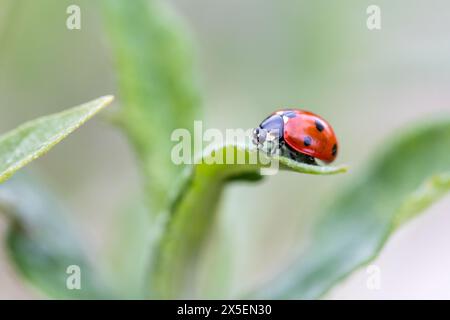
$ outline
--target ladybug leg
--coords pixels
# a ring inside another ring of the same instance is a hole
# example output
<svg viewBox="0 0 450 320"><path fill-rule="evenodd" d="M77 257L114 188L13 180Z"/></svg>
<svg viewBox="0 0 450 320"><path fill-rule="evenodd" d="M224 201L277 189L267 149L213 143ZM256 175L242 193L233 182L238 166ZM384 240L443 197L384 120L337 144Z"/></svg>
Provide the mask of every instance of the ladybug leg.
<svg viewBox="0 0 450 320"><path fill-rule="evenodd" d="M296 161L299 162L308 164L313 165L318 165L314 157L309 156L291 149L283 141L283 145L281 147L281 155Z"/></svg>
<svg viewBox="0 0 450 320"><path fill-rule="evenodd" d="M287 147L284 141L281 141L280 144L280 155L288 158L292 158L291 153L291 152L290 148Z"/></svg>
<svg viewBox="0 0 450 320"><path fill-rule="evenodd" d="M280 140L278 144L279 154L281 156L286 156L286 152L287 148L284 140Z"/></svg>
<svg viewBox="0 0 450 320"><path fill-rule="evenodd" d="M269 155L273 155L275 154L277 149L278 149L278 147L276 143L277 142L271 141L267 141L267 151Z"/></svg>
<svg viewBox="0 0 450 320"><path fill-rule="evenodd" d="M306 155L300 153L301 157L301 160L298 160L298 161L306 163L306 164L315 165L317 166L318 164L315 159L316 158Z"/></svg>
<svg viewBox="0 0 450 320"><path fill-rule="evenodd" d="M309 156L302 153L296 152L294 152L293 156L292 154L292 159L296 160L296 161L312 165L318 165L314 157Z"/></svg>

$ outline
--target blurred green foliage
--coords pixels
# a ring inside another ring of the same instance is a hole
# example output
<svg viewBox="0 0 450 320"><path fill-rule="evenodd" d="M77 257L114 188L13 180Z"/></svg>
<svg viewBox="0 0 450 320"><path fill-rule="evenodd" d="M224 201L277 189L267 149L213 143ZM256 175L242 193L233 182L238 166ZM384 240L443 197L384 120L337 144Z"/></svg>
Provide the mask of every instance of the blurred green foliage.
<svg viewBox="0 0 450 320"><path fill-rule="evenodd" d="M112 293L105 289L101 283L99 275L95 275L92 264L85 255L78 240L70 226L64 219L61 207L58 203L41 184L23 176L12 180L0 187L0 209L11 221L11 226L8 233L7 244L12 260L26 280L50 296L58 298L98 298L111 297ZM105 107L113 100L109 95L60 113L40 118L27 123L0 137L0 182L3 182L25 165L43 155ZM68 290L66 286L67 275L66 270L70 265L77 265L84 271L81 285L83 290Z"/></svg>
<svg viewBox="0 0 450 320"><path fill-rule="evenodd" d="M161 212L168 201L167 196L181 167L173 165L170 158L172 143L170 139L172 131L178 128L191 128L199 107L200 100L193 72L191 46L181 31L178 21L166 7L164 2L139 0L133 2L118 0L105 0L103 4L112 49L116 59L120 97L122 107L118 116L118 121L123 127L138 155L145 178L146 192L153 215Z"/></svg>
<svg viewBox="0 0 450 320"><path fill-rule="evenodd" d="M96 264L80 240L78 234L64 212L64 208L42 184L28 176L21 175L12 179L0 187L0 209L9 218L11 225L8 231L6 242L8 253L16 269L27 282L49 297L61 299L98 299L113 298L115 293L102 274L96 268ZM81 290L73 289L69 290L68 281L74 281L78 285L78 280ZM69 266L76 266L79 271L77 275Z"/></svg>

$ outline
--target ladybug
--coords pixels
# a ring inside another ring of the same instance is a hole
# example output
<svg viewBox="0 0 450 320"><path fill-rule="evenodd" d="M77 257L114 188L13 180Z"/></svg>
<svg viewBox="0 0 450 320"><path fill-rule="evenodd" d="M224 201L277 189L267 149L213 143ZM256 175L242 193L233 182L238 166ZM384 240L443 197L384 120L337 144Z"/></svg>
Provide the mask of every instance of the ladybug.
<svg viewBox="0 0 450 320"><path fill-rule="evenodd" d="M267 145L267 151L272 154L278 147L282 156L286 156L297 161L304 162L310 164L317 165L316 159L320 160L326 163L330 163L335 160L338 150L338 145L336 136L330 124L319 116L311 112L297 109L284 109L275 112L269 116L256 128L253 131L252 139L254 144L260 147Z"/></svg>

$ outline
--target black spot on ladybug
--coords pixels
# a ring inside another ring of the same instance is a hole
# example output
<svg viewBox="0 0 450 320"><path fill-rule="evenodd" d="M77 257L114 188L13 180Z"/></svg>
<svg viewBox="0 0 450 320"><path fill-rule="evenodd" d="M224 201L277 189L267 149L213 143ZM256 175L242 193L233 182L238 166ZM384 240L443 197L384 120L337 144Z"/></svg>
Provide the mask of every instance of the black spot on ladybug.
<svg viewBox="0 0 450 320"><path fill-rule="evenodd" d="M324 126L319 120L315 120L316 129L320 132L322 132L324 130Z"/></svg>
<svg viewBox="0 0 450 320"><path fill-rule="evenodd" d="M337 152L337 144L334 144L332 150L332 155L335 156L336 156Z"/></svg>
<svg viewBox="0 0 450 320"><path fill-rule="evenodd" d="M306 136L304 139L304 141L303 141L305 146L307 147L311 145L312 143L312 138L310 136Z"/></svg>

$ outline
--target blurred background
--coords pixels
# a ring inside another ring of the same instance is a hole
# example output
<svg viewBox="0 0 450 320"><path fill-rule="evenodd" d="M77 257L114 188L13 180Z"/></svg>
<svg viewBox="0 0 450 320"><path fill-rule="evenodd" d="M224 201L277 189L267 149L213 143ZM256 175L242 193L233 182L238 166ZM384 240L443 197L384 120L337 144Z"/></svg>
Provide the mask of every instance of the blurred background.
<svg viewBox="0 0 450 320"><path fill-rule="evenodd" d="M377 147L411 123L425 117L436 117L450 110L450 3L446 1L339 1L170 0L171 4L184 21L194 39L203 92L204 128L252 128L276 108L288 106L307 109L321 115L332 124L341 143L337 163L349 163L351 170L349 174L327 177L281 173L266 180L256 187L248 184L234 185L226 190L220 215L201 258L199 290L220 298L222 292L237 293L280 270L302 246L314 216L334 197L338 186L349 184L377 152ZM0 0L0 132L5 132L30 119L71 107L105 94L116 94L116 76L112 57L99 10L94 1L40 0ZM127 259L115 246L122 221L127 220L130 228L144 218L129 216L126 205L141 190L134 156L123 135L99 116L27 169L58 193L70 210L84 241L92 248L92 256L104 265ZM366 284L368 275L366 268L357 271L330 292L325 298L406 298L450 298L450 234L447 230L450 223L450 197L447 196L394 235L373 264L381 269L381 288L372 291ZM44 298L20 280L9 263L5 251L0 248L0 298ZM66 29L66 7L75 3L81 7L82 30ZM381 30L368 30L366 9L371 3L381 7ZM0 237L8 226L4 217L0 215Z"/></svg>

